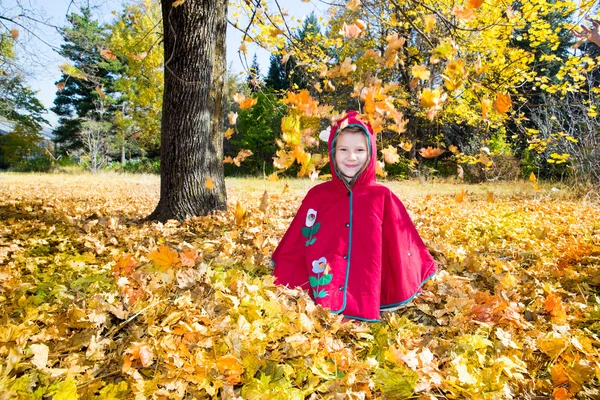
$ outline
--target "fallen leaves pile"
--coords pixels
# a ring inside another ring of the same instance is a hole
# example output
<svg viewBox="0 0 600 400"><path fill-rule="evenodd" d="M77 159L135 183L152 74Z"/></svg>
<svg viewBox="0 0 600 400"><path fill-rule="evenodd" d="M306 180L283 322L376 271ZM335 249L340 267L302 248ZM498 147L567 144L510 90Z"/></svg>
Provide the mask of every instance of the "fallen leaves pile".
<svg viewBox="0 0 600 400"><path fill-rule="evenodd" d="M268 260L306 191L289 189L284 182L269 182L266 192L229 188L230 211L186 221L161 223L143 221L158 201L158 180L140 181L133 178L98 177L0 176L0 395L0 399L130 399L305 399L457 399L600 398L600 232L599 205L533 194L473 195L456 185L457 196L438 193L404 199L418 229L440 265L440 273L424 287L423 293L405 309L384 315L381 323L346 322L314 304L302 291L274 286ZM264 184L256 179L248 188Z"/></svg>

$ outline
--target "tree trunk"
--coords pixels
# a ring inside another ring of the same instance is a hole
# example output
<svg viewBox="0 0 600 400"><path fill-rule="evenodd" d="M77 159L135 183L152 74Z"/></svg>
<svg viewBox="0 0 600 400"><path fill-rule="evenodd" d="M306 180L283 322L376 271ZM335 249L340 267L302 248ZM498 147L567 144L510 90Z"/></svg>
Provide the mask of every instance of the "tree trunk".
<svg viewBox="0 0 600 400"><path fill-rule="evenodd" d="M189 217L203 215L215 210L226 210L226 198L222 156L222 144L221 119L224 78L218 73L225 64L225 41L227 0L186 0L179 7L172 7L173 0L161 0L164 30L164 41L165 73L161 133L161 180L160 199L155 211L147 218L163 221L170 219L183 220ZM214 187L207 185L207 181L213 181Z"/></svg>

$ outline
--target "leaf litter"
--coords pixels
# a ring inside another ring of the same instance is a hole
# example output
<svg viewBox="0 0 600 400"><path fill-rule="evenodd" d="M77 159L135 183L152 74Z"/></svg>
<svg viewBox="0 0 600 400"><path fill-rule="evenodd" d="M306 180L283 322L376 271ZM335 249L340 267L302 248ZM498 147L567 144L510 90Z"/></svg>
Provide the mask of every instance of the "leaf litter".
<svg viewBox="0 0 600 400"><path fill-rule="evenodd" d="M523 194L499 196L488 202L489 194L455 197L465 189L457 187L454 193L412 197L405 201L416 225L440 265L440 271L410 305L396 312L384 314L381 323L348 322L315 305L304 292L274 285L269 258L300 203L305 191L291 189L287 182L270 182L268 191L255 193L234 188L229 190L230 210L182 222L144 222L158 200L158 183L99 178L93 187L83 179L25 178L0 183L0 300L2 307L0 333L0 398L109 399L406 399L598 398L600 373L600 225L597 206L566 199L556 200Z"/></svg>

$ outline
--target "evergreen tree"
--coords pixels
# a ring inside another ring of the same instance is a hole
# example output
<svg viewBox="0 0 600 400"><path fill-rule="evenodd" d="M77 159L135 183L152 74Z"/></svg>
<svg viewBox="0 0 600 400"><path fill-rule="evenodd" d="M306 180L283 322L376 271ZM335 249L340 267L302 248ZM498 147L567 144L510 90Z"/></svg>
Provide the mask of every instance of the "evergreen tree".
<svg viewBox="0 0 600 400"><path fill-rule="evenodd" d="M265 79L265 86L276 92L286 91L290 87L290 83L286 68L281 64L282 60L282 56L278 54L272 54L270 57L270 63L268 73Z"/></svg>
<svg viewBox="0 0 600 400"><path fill-rule="evenodd" d="M63 150L78 149L82 147L82 143L79 137L82 122L86 117L96 119L102 114L105 121L111 121L115 110L114 102L111 96L114 92L114 72L118 71L119 65L118 60L111 60L110 54L102 54L104 46L108 39L108 33L104 26L92 18L92 14L90 8L81 8L81 14L74 13L68 16L70 27L61 28L61 33L65 42L61 47L59 54L71 61L74 67L81 71L82 75L74 75L65 69L60 81L56 82L58 89L52 110L59 116L59 125L54 131L57 143L61 144Z"/></svg>

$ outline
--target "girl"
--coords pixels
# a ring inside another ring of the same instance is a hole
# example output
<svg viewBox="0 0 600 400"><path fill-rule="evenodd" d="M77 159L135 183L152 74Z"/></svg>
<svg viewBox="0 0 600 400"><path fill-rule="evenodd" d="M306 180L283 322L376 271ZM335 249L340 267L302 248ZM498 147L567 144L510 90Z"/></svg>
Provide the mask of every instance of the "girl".
<svg viewBox="0 0 600 400"><path fill-rule="evenodd" d="M349 111L331 130L328 143L332 180L313 187L303 201L300 208L273 255L277 283L307 290L316 303L348 318L372 322L379 321L380 311L393 310L410 301L419 291L424 282L435 274L437 267L400 200L386 187L375 182L376 160L375 134L369 124L360 120L356 111Z"/></svg>

